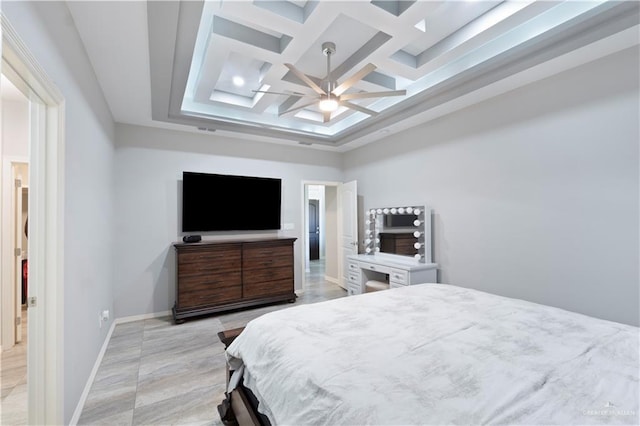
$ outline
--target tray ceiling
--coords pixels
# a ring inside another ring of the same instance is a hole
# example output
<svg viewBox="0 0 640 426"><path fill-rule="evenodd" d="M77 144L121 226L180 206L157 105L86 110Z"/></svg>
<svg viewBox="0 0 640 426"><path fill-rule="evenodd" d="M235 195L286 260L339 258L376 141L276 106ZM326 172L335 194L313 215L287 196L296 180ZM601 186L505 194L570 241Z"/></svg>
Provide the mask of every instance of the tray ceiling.
<svg viewBox="0 0 640 426"><path fill-rule="evenodd" d="M479 90L505 78L638 25L638 4L633 2L587 1L264 1L169 1L147 2L144 8L123 1L96 7L81 1L68 3L95 69L104 63L104 44L87 17L91 8L102 7L104 13L125 21L124 26L134 27L134 20L143 19L134 30L146 36L148 73L150 105L145 108L155 122L186 125L206 131L236 132L289 142L337 147L368 138L402 122L415 123L415 118L432 109ZM331 78L341 83L368 64L377 67L347 90L346 94L406 90L405 96L356 99L349 102L377 113L373 115L340 106L326 121L316 103L300 108L319 96L284 64L291 64L320 86L327 75L327 59L322 50L324 42L335 42L336 50L331 57ZM95 70L112 110L125 103L116 89L107 72ZM128 122L117 111L113 111L117 121ZM256 90L279 92L283 94L260 93Z"/></svg>

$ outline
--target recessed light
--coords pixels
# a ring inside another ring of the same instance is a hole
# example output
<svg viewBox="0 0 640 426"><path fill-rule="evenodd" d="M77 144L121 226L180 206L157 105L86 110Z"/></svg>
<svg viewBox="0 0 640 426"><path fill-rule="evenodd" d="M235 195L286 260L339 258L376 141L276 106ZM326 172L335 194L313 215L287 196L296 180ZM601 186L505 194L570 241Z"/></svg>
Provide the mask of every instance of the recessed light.
<svg viewBox="0 0 640 426"><path fill-rule="evenodd" d="M244 86L245 82L244 78L243 78L240 76L234 76L232 80L233 84L237 87L241 87Z"/></svg>

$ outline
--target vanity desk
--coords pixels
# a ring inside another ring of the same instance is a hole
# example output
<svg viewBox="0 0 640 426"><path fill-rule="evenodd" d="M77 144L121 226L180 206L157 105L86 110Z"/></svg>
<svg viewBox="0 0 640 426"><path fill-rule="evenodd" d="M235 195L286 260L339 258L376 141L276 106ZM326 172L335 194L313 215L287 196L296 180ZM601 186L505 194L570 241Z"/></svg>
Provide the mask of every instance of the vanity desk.
<svg viewBox="0 0 640 426"><path fill-rule="evenodd" d="M431 244L431 209L425 205L395 207L373 208L366 211L365 226L364 254L347 256L346 268L347 294L352 295L384 289L423 283L437 283L437 264L432 263Z"/></svg>
<svg viewBox="0 0 640 426"><path fill-rule="evenodd" d="M397 257L393 258L382 255L374 255L361 254L357 255L352 255L347 257L348 269L348 295L360 294L365 292L365 285L368 281L372 281L388 282L390 288L425 283L437 283L437 264L433 263L421 263L415 262L411 257L406 260Z"/></svg>

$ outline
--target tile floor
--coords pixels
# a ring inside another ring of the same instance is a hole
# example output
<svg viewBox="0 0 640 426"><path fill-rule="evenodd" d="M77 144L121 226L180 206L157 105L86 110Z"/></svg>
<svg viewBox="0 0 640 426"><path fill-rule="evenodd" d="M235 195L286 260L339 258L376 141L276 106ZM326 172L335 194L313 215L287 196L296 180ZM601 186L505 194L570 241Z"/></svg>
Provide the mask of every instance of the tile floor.
<svg viewBox="0 0 640 426"><path fill-rule="evenodd" d="M16 345L12 348L2 352L0 363L0 379L1 391L0 414L0 425L26 425L27 421L27 368L26 364L27 350L27 325L28 323L26 307L22 314L22 325L23 341Z"/></svg>
<svg viewBox="0 0 640 426"><path fill-rule="evenodd" d="M294 305L285 303L187 321L180 325L174 325L170 317L120 324L116 326L79 420L80 425L158 425L162 424L221 425L216 406L222 401L225 388L225 367L224 348L217 338L217 333L222 330L244 326L250 320L268 312L286 308L302 303L311 303L346 296L345 290L324 280L324 265L320 261L312 262L311 271L307 276L304 291Z"/></svg>

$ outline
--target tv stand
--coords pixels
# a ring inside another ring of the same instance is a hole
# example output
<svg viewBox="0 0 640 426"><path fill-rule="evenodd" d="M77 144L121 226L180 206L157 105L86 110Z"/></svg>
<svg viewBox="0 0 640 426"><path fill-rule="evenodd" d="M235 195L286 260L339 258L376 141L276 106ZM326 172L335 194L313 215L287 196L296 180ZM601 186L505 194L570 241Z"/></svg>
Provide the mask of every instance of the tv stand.
<svg viewBox="0 0 640 426"><path fill-rule="evenodd" d="M203 241L196 243L177 243L173 245L176 251L176 301L173 308L173 316L176 323L184 322L186 318L284 301L294 302L296 298L294 290L294 259L293 244L297 238L273 238L268 239L233 240L219 241Z"/></svg>

